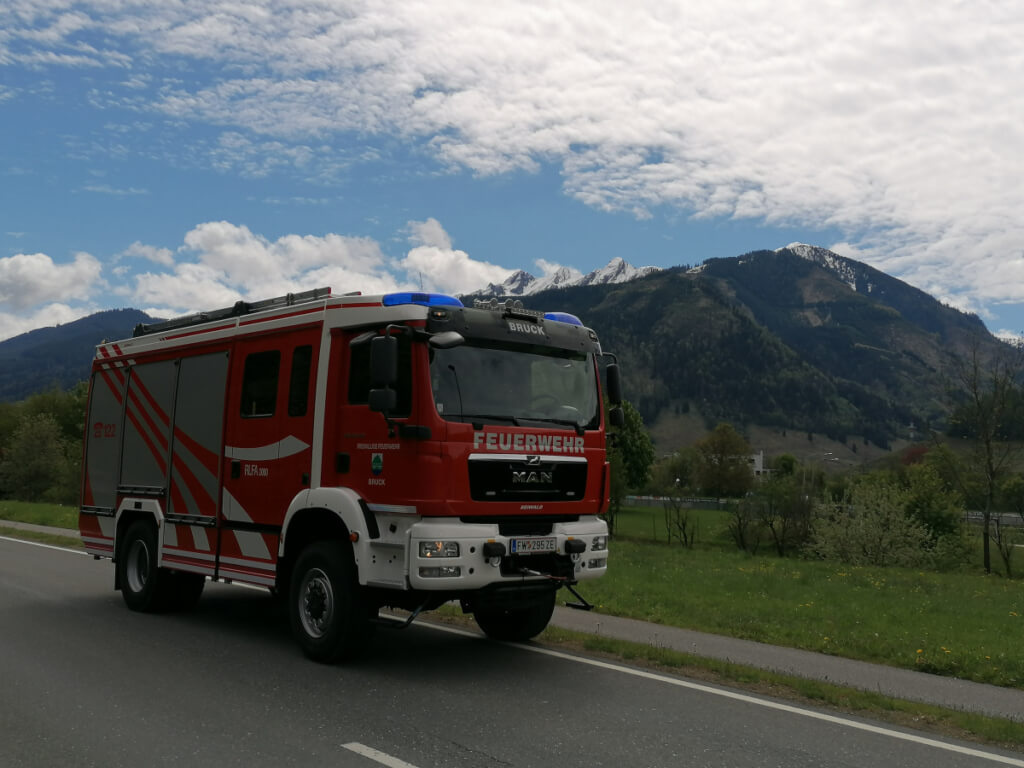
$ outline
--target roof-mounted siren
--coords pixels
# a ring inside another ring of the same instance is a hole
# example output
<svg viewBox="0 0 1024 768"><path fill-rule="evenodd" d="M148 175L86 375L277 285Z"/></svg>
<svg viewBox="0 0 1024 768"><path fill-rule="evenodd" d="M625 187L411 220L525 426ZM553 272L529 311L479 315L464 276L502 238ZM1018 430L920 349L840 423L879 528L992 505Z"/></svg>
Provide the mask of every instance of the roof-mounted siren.
<svg viewBox="0 0 1024 768"><path fill-rule="evenodd" d="M583 324L579 318L573 314L562 312L548 312L544 314L544 319L554 321L560 322L581 327L583 327Z"/></svg>
<svg viewBox="0 0 1024 768"><path fill-rule="evenodd" d="M382 297L382 306L394 306L411 304L429 307L447 306L454 307L464 307L463 303L457 298L449 295L434 293L412 292L389 293Z"/></svg>

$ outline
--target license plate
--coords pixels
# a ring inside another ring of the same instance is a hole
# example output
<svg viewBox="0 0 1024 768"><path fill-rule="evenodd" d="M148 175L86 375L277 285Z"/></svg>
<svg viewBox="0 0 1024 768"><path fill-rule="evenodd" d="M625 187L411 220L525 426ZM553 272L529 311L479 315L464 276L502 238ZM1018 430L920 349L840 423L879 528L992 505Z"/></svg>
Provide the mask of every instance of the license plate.
<svg viewBox="0 0 1024 768"><path fill-rule="evenodd" d="M556 538L552 537L548 538L522 538L510 540L510 549L511 553L525 555L530 554L556 552L557 547Z"/></svg>

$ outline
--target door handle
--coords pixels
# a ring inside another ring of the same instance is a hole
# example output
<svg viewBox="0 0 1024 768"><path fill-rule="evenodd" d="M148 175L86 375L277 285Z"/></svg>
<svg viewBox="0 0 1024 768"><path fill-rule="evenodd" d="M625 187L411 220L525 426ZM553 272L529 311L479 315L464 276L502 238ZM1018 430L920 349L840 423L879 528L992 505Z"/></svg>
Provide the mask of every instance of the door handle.
<svg viewBox="0 0 1024 768"><path fill-rule="evenodd" d="M238 460L232 460L231 465L231 478L236 479L240 478L241 474L241 462Z"/></svg>

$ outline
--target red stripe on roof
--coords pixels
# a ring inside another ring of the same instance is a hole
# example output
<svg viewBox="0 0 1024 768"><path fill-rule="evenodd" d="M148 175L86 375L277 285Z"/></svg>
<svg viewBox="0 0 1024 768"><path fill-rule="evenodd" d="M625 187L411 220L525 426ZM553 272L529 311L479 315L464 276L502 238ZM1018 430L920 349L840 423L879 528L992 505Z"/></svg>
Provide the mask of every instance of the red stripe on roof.
<svg viewBox="0 0 1024 768"><path fill-rule="evenodd" d="M218 331L234 328L236 324L232 323L231 324L223 325L212 328L209 328L182 333L169 335L162 337L165 340L173 340L206 333L212 333Z"/></svg>

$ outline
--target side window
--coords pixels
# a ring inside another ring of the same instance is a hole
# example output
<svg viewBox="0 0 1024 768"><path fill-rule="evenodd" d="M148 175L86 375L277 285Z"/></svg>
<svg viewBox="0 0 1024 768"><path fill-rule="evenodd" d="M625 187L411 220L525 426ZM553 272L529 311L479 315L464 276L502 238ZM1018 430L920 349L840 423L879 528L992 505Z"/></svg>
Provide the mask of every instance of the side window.
<svg viewBox="0 0 1024 768"><path fill-rule="evenodd" d="M242 417L266 417L274 415L276 402L280 362L280 351L270 351L254 353L247 356L244 369L240 412Z"/></svg>
<svg viewBox="0 0 1024 768"><path fill-rule="evenodd" d="M349 404L367 404L370 385L370 346L369 342L351 346L351 360L349 372L348 399ZM411 415L412 394L411 341L407 336L399 336L398 341L398 380L396 385L397 403L396 410L390 415L400 417Z"/></svg>
<svg viewBox="0 0 1024 768"><path fill-rule="evenodd" d="M290 417L306 416L308 405L312 352L312 345L304 345L295 348L292 359L289 388L288 413Z"/></svg>

